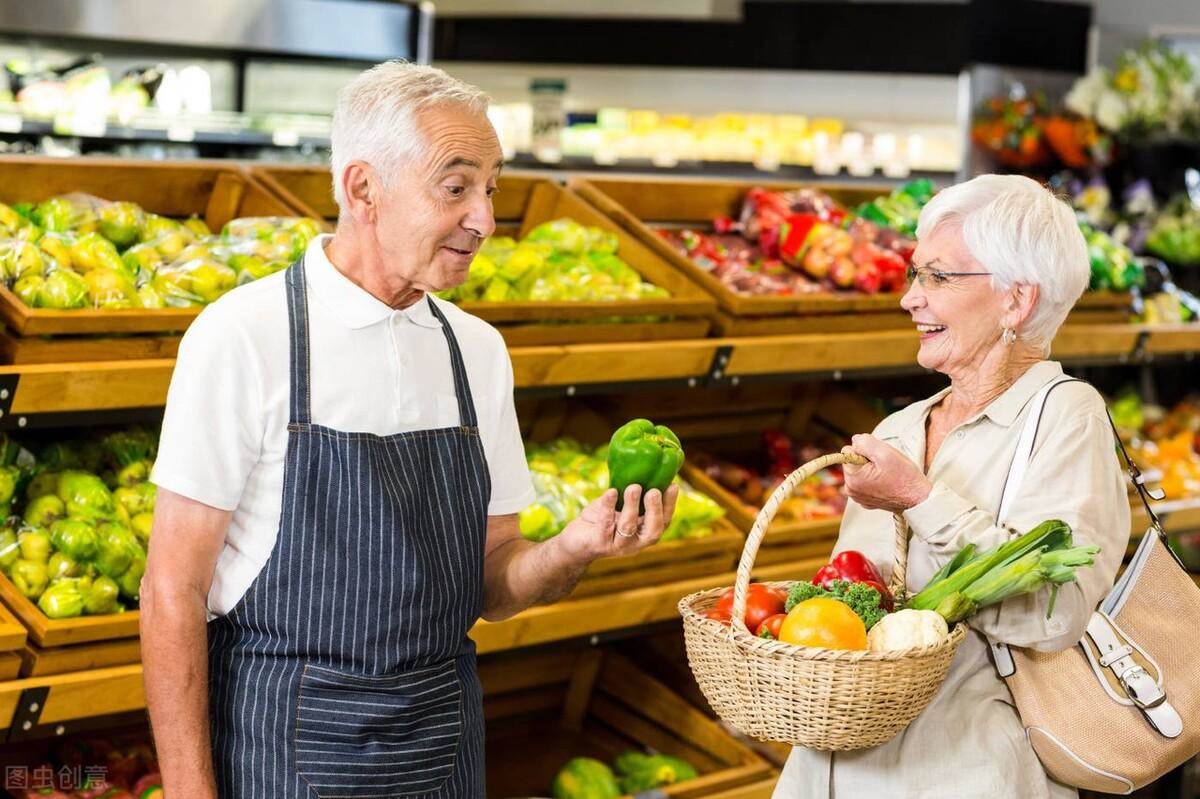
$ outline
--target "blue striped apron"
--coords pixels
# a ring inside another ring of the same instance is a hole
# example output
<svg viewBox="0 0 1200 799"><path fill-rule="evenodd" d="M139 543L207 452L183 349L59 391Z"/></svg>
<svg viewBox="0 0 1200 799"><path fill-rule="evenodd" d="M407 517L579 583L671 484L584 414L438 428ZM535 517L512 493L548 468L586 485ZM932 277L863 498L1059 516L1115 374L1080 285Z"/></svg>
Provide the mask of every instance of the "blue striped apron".
<svg viewBox="0 0 1200 799"><path fill-rule="evenodd" d="M234 609L208 624L211 734L217 783L222 799L276 799L360 797L484 797L483 720L474 646L466 634L481 613L486 512L491 486L462 355L450 325L432 300L430 305L445 334L458 402L460 426L383 436L333 430L311 422L307 299L302 259L286 275L291 352L290 417L279 534L268 562Z"/></svg>

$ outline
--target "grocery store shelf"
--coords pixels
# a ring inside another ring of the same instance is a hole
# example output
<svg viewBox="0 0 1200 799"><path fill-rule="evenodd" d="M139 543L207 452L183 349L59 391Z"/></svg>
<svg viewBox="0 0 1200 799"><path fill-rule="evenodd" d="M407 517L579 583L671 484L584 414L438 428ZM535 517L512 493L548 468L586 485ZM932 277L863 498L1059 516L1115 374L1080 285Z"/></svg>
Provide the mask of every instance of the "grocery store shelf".
<svg viewBox="0 0 1200 799"><path fill-rule="evenodd" d="M1200 496L1152 503L1166 533L1175 533L1200 531ZM1143 507L1135 501L1131 508L1131 518L1132 536L1130 545L1133 547L1150 524L1148 515Z"/></svg>
<svg viewBox="0 0 1200 799"><path fill-rule="evenodd" d="M838 379L860 375L921 373L915 358L919 341L909 329L860 332L510 347L516 386L521 394L568 396L661 386L684 387L737 385L744 380ZM0 367L0 429L72 423L74 414L88 413L88 421L97 422L99 414L159 408L165 400L174 360L158 359L52 364L35 364ZM1068 364L1139 364L1170 357L1192 358L1200 349L1200 325L1157 328L1116 323L1066 326L1055 343L1052 356Z"/></svg>
<svg viewBox="0 0 1200 799"><path fill-rule="evenodd" d="M97 422L104 412L125 411L158 407L164 403L174 363L173 358L135 361L110 361L58 364L36 364L0 367L0 430L85 420L76 418L86 412L86 421Z"/></svg>
<svg viewBox="0 0 1200 799"><path fill-rule="evenodd" d="M74 722L95 717L134 712L145 708L141 664L119 666L36 678L0 682L0 727L8 728L10 741L38 734L39 729L56 735L71 729Z"/></svg>
<svg viewBox="0 0 1200 799"><path fill-rule="evenodd" d="M497 622L479 621L470 633L481 653L531 646L556 641L575 639L671 620L678 617L677 604L682 597L697 591L734 584L735 572L575 600L570 600L529 609L508 620ZM828 561L828 556L767 566L755 570L754 577L759 580L786 580L807 579Z"/></svg>

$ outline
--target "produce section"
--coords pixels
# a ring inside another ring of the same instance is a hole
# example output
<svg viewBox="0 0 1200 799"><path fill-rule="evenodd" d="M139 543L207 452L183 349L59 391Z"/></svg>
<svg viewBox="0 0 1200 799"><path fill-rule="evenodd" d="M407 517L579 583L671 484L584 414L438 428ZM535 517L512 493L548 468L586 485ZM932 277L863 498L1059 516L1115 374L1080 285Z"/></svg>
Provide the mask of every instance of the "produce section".
<svg viewBox="0 0 1200 799"><path fill-rule="evenodd" d="M501 622L479 622L471 632L481 656L491 761L529 749L528 723L536 715L561 723L559 739L528 768L490 767L498 795L574 795L572 779L618 791L662 790L670 795L755 799L771 794L773 767L724 732L680 696L647 703L618 686L642 684L611 651L614 642L647 632L677 631L679 597L733 583L742 547L762 503L787 472L819 453L838 451L850 434L870 429L883 413L879 400L921 376L905 317L885 308L897 298L826 288L782 300L823 298L780 314L769 296L734 298L768 304L769 314L752 313L720 337L691 332L668 342L593 335L595 330L665 326L734 324L722 294L708 295L657 231L644 240L587 196L536 178L508 174L496 204L502 227L481 252L495 270L485 279L474 264L469 294L450 298L475 314L492 315L509 342L529 465L538 500L520 514L521 532L530 541L552 537L610 483L655 482L655 469L676 465L662 451L663 425L683 444L678 514L663 541L635 556L594 563L570 597ZM90 723L94 715L126 717L143 709L135 602L120 586L124 556L113 548L124 525L142 549L150 496L136 478L143 457L101 452L104 435L53 428L136 418L163 404L174 350L130 349L130 340L165 338L161 330L117 338L102 328L58 336L61 358L0 367L0 425L33 461L14 455L13 536L23 566L0 580L0 600L13 609L20 638L0 654L0 703L19 727L22 695L49 689L29 733L46 737ZM784 640L840 629L863 648L892 648L938 629L895 605L886 623L857 616L837 620L819 600L786 624L791 609L817 599L870 614L869 592L829 578L831 552L845 502L839 474L833 469L804 482L782 508L754 563L754 581L806 583L805 596L773 598L749 632ZM1110 292L1100 292L1055 341L1055 356L1081 367L1176 365L1200 348L1200 330L1187 325L1138 325L1113 318ZM271 207L233 214L217 227L216 248L237 240L298 247L333 215L327 204L308 207L249 171L245 178L274 198ZM901 237L911 234L911 208L901 194L873 190L838 195L842 207ZM603 273L596 290L630 292L618 298L523 297L520 292L550 278L559 286L590 285ZM1137 428L1164 450L1193 423L1186 403L1157 424ZM108 242L121 260L158 270L154 247L127 238L124 250L96 231L75 236ZM1170 491L1167 520L1185 549L1199 523ZM89 612L90 591L115 581L122 613ZM269 174L307 179L311 196L327 191L327 171L280 167ZM297 229L293 223L239 222L244 216L318 219L317 226ZM83 191L116 201L133 196L80 181ZM787 332L755 335L763 318L774 318ZM137 310L80 309L57 314L130 314ZM142 196L143 218L166 207ZM671 293L634 299L649 283ZM228 259L228 268L255 271L258 263ZM623 431L617 428L638 416L655 421ZM83 491L60 475L79 470ZM854 319L893 314L895 324ZM731 203L741 203L746 187L727 192ZM1105 248L1104 269L1122 258ZM170 212L183 221L204 210ZM31 561L48 571L40 594L40 577ZM696 222L711 218L682 206ZM48 545L28 528L44 527ZM50 311L25 307L29 319ZM883 614L885 586L873 613ZM963 603L985 598L963 592Z"/></svg>

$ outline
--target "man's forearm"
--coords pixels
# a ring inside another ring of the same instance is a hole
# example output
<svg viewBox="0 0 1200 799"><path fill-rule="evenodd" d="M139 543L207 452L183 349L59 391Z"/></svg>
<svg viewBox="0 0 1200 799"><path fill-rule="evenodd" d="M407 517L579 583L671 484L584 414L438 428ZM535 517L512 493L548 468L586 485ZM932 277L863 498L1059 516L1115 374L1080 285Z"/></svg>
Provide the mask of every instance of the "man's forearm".
<svg viewBox="0 0 1200 799"><path fill-rule="evenodd" d="M194 799L217 799L209 734L205 606L203 597L173 589L161 591L148 584L143 586L141 610L141 634L146 698L166 795Z"/></svg>
<svg viewBox="0 0 1200 799"><path fill-rule="evenodd" d="M560 538L556 537L540 543L517 539L506 542L489 555L485 564L485 597L483 617L492 621L507 618L535 604L551 603L564 597L571 592L591 562L567 551Z"/></svg>

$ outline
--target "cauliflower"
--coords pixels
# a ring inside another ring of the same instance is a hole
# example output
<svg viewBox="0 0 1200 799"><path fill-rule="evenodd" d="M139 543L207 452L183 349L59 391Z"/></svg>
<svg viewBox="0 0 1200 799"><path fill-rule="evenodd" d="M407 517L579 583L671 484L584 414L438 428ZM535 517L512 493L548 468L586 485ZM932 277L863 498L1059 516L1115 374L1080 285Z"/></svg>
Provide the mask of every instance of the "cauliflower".
<svg viewBox="0 0 1200 799"><path fill-rule="evenodd" d="M884 617L870 629L867 637L869 650L873 652L897 651L934 644L944 639L949 633L947 624L943 617L934 611L905 609L888 615Z"/></svg>

